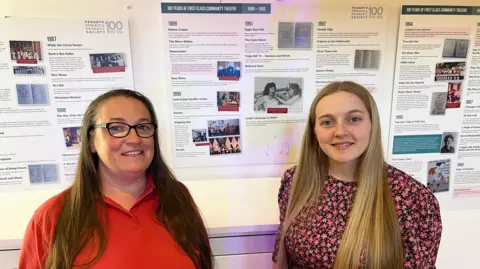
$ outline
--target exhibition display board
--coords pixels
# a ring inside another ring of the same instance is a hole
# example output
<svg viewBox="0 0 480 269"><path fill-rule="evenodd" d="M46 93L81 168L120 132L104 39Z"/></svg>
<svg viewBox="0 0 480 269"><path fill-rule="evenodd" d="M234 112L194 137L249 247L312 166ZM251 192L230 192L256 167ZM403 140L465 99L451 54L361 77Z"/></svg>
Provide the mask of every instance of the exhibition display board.
<svg viewBox="0 0 480 269"><path fill-rule="evenodd" d="M172 145L169 153L173 170L180 180L279 177L285 168L297 162L310 105L316 94L330 81L353 80L367 87L375 98L380 112L384 147L389 162L413 176L432 190L445 208L470 208L480 204L479 168L475 166L480 157L478 141L480 96L480 8L467 6L403 6L401 14L396 63L386 62L393 50L388 50L388 8L383 6L337 5L286 3L279 4L185 3L161 3L163 64L166 72L158 75L167 86L156 94L149 93L155 103L166 107ZM0 20L0 191L31 190L68 187L72 182L82 138L79 129L85 108L96 96L113 88L134 88L128 20L78 19L30 19L10 18ZM387 67L395 65L394 82L387 79L393 71Z"/></svg>
<svg viewBox="0 0 480 269"><path fill-rule="evenodd" d="M311 103L319 90L331 81L340 80L352 80L362 84L370 90L377 102L381 113L381 124L386 127L383 139L385 151L387 146L391 98L391 81L386 80L389 71L385 66L388 9L380 6L346 5L308 5L297 3L249 4L214 3L162 3L162 16L165 73L163 77L167 84L167 103L171 118L172 166L183 179L266 177L273 177L281 175L286 166L296 163L300 152L302 138Z"/></svg>
<svg viewBox="0 0 480 269"><path fill-rule="evenodd" d="M65 187L70 185L75 173L79 150L82 140L80 129L84 111L90 102L99 95L111 89L118 88L133 89L133 79L128 20L69 19L11 19L0 19L0 191L31 190Z"/></svg>
<svg viewBox="0 0 480 269"><path fill-rule="evenodd" d="M403 6L400 20L394 89L391 117L389 159L392 164L408 173L427 186L439 199L442 209L477 208L480 203L480 44L480 7L460 6Z"/></svg>

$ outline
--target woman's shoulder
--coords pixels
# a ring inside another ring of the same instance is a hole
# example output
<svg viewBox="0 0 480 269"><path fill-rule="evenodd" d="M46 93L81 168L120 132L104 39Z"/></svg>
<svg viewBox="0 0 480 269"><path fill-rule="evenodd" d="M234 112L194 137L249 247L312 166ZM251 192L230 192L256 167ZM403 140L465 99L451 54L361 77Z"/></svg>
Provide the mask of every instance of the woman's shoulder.
<svg viewBox="0 0 480 269"><path fill-rule="evenodd" d="M43 202L34 212L32 217L32 221L38 225L47 226L54 225L63 207L64 201L66 196L69 192L70 188L62 191L52 196Z"/></svg>
<svg viewBox="0 0 480 269"><path fill-rule="evenodd" d="M388 180L393 198L397 206L401 203L404 209L418 210L439 211L439 204L437 199L433 193L423 184L405 172L391 165L387 164Z"/></svg>
<svg viewBox="0 0 480 269"><path fill-rule="evenodd" d="M288 195L289 195L293 179L294 174L296 170L297 166L295 165L285 170L281 178L281 179L278 197L280 202L284 201L288 201Z"/></svg>
<svg viewBox="0 0 480 269"><path fill-rule="evenodd" d="M285 170L281 178L281 188L283 188L290 187L293 180L293 177L297 167L296 165L293 166Z"/></svg>

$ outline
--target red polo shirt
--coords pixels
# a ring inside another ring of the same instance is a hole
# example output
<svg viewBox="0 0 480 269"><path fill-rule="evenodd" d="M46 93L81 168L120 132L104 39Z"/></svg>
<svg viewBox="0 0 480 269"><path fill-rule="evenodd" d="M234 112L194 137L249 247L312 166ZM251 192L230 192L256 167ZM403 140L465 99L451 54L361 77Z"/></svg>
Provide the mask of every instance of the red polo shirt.
<svg viewBox="0 0 480 269"><path fill-rule="evenodd" d="M108 220L106 249L100 259L90 268L95 269L108 269L112 268L119 269L146 268L195 269L193 262L180 248L162 224L155 220L154 216L157 199L154 189L153 179L149 176L144 194L140 197L132 208L128 211L109 198L104 196ZM45 269L45 261L54 230L56 221L60 213L66 191L63 192L49 199L36 210L27 228L23 241L20 256L19 269ZM92 247L87 247L75 258L75 265L80 265L91 260Z"/></svg>

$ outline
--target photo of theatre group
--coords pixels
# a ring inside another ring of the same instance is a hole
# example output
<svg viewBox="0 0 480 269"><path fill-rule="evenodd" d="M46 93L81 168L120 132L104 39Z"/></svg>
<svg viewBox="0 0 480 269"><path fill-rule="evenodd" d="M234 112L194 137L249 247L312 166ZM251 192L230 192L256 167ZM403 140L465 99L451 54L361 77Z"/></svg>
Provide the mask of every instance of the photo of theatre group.
<svg viewBox="0 0 480 269"><path fill-rule="evenodd" d="M41 44L39 41L19 40L9 40L10 52L10 58L16 65L13 66L13 74L17 76L42 76L46 74L45 67L39 64L43 59L42 55Z"/></svg>
<svg viewBox="0 0 480 269"><path fill-rule="evenodd" d="M444 48L442 54L443 61L436 63L435 68L435 74L434 79L436 83L445 83L446 85L444 91L436 91L432 92L430 111L430 115L445 115L447 109L456 108L460 108L461 104L461 97L463 85L462 83L465 78L466 62L465 60L461 61L456 59L466 58L468 53L469 40L459 39L446 39L444 42ZM455 59L452 61L448 60L450 59Z"/></svg>
<svg viewBox="0 0 480 269"><path fill-rule="evenodd" d="M221 120L210 120L207 122L208 128L206 129L193 129L192 132L193 142L197 145L208 145L210 155L220 155L237 153L241 153L240 134L240 119L223 119Z"/></svg>

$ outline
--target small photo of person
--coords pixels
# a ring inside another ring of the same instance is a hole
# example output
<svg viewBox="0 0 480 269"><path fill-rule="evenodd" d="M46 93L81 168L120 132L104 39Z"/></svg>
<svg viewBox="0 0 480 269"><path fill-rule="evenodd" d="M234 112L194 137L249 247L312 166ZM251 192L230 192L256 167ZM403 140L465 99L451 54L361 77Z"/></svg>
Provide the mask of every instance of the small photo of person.
<svg viewBox="0 0 480 269"><path fill-rule="evenodd" d="M217 105L218 111L239 111L240 103L240 92L228 91L217 91Z"/></svg>
<svg viewBox="0 0 480 269"><path fill-rule="evenodd" d="M237 81L240 79L241 75L241 62L237 61L217 61L217 76L219 80L226 80Z"/></svg>
<svg viewBox="0 0 480 269"><path fill-rule="evenodd" d="M9 41L10 49L10 58L15 61L19 64L35 64L42 60L41 46L39 41Z"/></svg>
<svg viewBox="0 0 480 269"><path fill-rule="evenodd" d="M461 104L461 97L462 83L460 82L449 82L448 85L448 92L446 108L459 108Z"/></svg>
<svg viewBox="0 0 480 269"><path fill-rule="evenodd" d="M106 73L125 72L126 63L125 62L125 53L98 53L96 54L90 54L90 62L93 73Z"/></svg>
<svg viewBox="0 0 480 269"><path fill-rule="evenodd" d="M227 136L229 137L225 137L213 138L209 139L210 147L210 155L219 155L226 154L241 153L240 136Z"/></svg>
<svg viewBox="0 0 480 269"><path fill-rule="evenodd" d="M207 130L205 129L193 129L192 132L192 139L194 143L199 143L206 142L207 140Z"/></svg>
<svg viewBox="0 0 480 269"><path fill-rule="evenodd" d="M66 127L68 128L63 128L63 134L65 142L66 147L69 149L79 149L81 145L81 127Z"/></svg>
<svg viewBox="0 0 480 269"><path fill-rule="evenodd" d="M450 174L450 160L449 159L445 160L441 160L429 161L427 167L428 171L427 178L427 186L429 190L433 193L441 192L445 192L449 190Z"/></svg>
<svg viewBox="0 0 480 269"><path fill-rule="evenodd" d="M275 78L261 77L256 77L254 84L254 112L265 112L269 113L273 110L278 109L284 109L286 113L293 112L301 112L303 103L302 92L303 94L303 78L279 77Z"/></svg>
<svg viewBox="0 0 480 269"><path fill-rule="evenodd" d="M240 135L240 120L238 119L230 119L226 120L214 120L208 121L208 137L210 138L222 136L233 136Z"/></svg>
<svg viewBox="0 0 480 269"><path fill-rule="evenodd" d="M436 64L435 73L435 81L448 81L463 80L465 75L465 62L442 62Z"/></svg>
<svg viewBox="0 0 480 269"><path fill-rule="evenodd" d="M459 133L453 132L445 132L444 134L443 132L442 142L441 146L440 153L445 154L451 153L455 153L456 142L458 134Z"/></svg>
<svg viewBox="0 0 480 269"><path fill-rule="evenodd" d="M430 115L445 115L446 111L447 97L448 92L434 92L433 91L432 96L430 111Z"/></svg>

